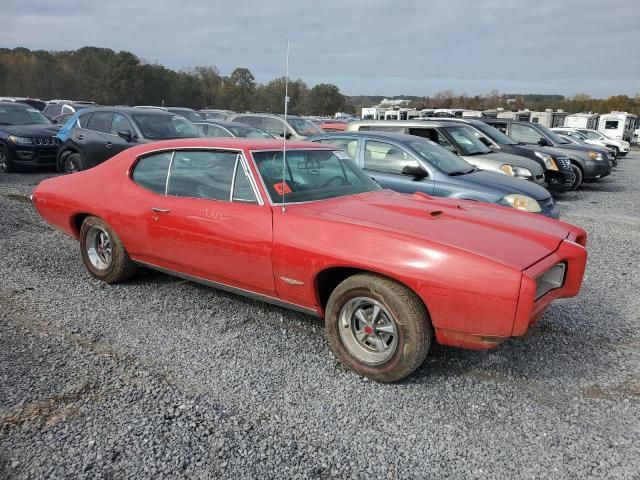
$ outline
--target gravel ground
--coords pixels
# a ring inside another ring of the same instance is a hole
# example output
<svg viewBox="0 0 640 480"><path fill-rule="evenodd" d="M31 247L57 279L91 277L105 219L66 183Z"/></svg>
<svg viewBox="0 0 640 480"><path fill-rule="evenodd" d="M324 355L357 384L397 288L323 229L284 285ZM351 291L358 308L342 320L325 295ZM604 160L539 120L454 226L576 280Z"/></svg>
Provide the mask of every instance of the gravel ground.
<svg viewBox="0 0 640 480"><path fill-rule="evenodd" d="M401 383L383 386L357 376L340 366L329 351L320 320L248 300L147 270L125 285L109 286L89 277L81 262L76 242L45 225L30 207L27 194L47 174L0 174L0 478L438 478L640 478L640 274L640 152L634 152L622 160L613 175L560 198L562 218L589 231L589 261L581 296L556 302L532 332L486 353L436 347L420 370Z"/></svg>

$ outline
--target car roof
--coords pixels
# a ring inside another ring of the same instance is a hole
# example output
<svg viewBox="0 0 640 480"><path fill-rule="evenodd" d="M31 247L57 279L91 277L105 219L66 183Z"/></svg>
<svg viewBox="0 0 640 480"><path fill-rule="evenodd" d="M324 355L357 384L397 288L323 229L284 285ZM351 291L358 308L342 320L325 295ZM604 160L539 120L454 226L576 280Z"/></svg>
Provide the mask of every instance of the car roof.
<svg viewBox="0 0 640 480"><path fill-rule="evenodd" d="M174 113L167 111L158 109L150 108L128 107L103 106L99 107L88 108L83 110L83 114L91 112L103 111L132 114L141 115L165 115L174 116Z"/></svg>
<svg viewBox="0 0 640 480"><path fill-rule="evenodd" d="M396 127L402 126L417 127L442 127L446 125L438 119L438 120L429 119L423 120L361 120L349 123L349 126L354 125L373 126L382 125Z"/></svg>
<svg viewBox="0 0 640 480"><path fill-rule="evenodd" d="M33 108L31 105L23 103L20 101L2 101L1 103L0 101L0 106L13 107L17 107L15 106L26 108Z"/></svg>
<svg viewBox="0 0 640 480"><path fill-rule="evenodd" d="M183 111L195 111L194 109L186 107L163 107L170 111L172 110Z"/></svg>
<svg viewBox="0 0 640 480"><path fill-rule="evenodd" d="M275 117L283 119L284 119L284 115L283 114L275 113L261 112L263 113L255 112L239 112L232 116L235 116L233 117L240 116L254 116ZM288 113L287 118L303 118L302 116L298 115L289 114Z"/></svg>
<svg viewBox="0 0 640 480"><path fill-rule="evenodd" d="M204 138L194 138L163 140L142 145L135 147L146 152L160 149L185 148L223 148L236 149L245 148L253 151L266 150L283 150L283 139L251 138L242 138L226 137L216 138L206 137ZM336 150L335 146L327 145L305 141L294 141L290 140L286 142L287 150L311 149Z"/></svg>
<svg viewBox="0 0 640 480"><path fill-rule="evenodd" d="M348 137L355 137L359 136L361 137L374 138L388 140L392 140L402 143L410 141L414 141L418 138L422 138L424 140L430 140L418 136L396 132L374 131L341 131L337 132L334 132L308 137L312 140L325 138Z"/></svg>
<svg viewBox="0 0 640 480"><path fill-rule="evenodd" d="M229 121L223 120L215 120L209 119L207 120L193 122L196 124L211 124L218 125L224 127L231 127L246 128L258 130L257 128L247 124L240 122Z"/></svg>

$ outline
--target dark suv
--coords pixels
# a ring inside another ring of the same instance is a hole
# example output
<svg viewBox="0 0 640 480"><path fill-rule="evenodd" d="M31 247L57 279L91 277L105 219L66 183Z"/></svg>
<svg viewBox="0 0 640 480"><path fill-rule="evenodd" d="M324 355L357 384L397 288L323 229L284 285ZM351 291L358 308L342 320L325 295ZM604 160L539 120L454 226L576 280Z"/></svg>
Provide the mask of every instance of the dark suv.
<svg viewBox="0 0 640 480"><path fill-rule="evenodd" d="M28 105L16 102L0 102L0 173L10 172L20 167L32 167L40 165L55 165L58 146L58 141L55 136L59 127L53 124L38 110Z"/></svg>
<svg viewBox="0 0 640 480"><path fill-rule="evenodd" d="M200 131L185 117L161 110L126 107L98 107L80 112L78 117L60 148L57 163L58 169L69 173L90 168L137 144L167 139L201 137Z"/></svg>
<svg viewBox="0 0 640 480"><path fill-rule="evenodd" d="M576 177L573 188L578 188L584 180L595 180L609 175L611 171L611 164L607 150L593 146L584 146L573 144L557 135L549 129L539 124L499 118L483 118L482 121L498 129L509 136L518 143L546 147L550 147L562 152L571 160L572 168Z"/></svg>
<svg viewBox="0 0 640 480"><path fill-rule="evenodd" d="M438 121L445 122L466 124L472 128L480 140L493 150L526 157L538 162L544 169L545 179L548 190L555 192L563 192L574 188L576 178L571 166L571 162L565 153L551 148L525 144L517 142L489 124L477 119L449 118L439 118Z"/></svg>

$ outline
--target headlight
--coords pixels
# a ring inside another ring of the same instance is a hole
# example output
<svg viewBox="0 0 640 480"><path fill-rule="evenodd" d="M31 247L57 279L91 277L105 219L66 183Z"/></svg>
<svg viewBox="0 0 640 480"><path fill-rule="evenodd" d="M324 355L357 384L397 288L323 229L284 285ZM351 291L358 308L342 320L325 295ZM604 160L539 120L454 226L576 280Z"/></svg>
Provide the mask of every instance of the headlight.
<svg viewBox="0 0 640 480"><path fill-rule="evenodd" d="M551 155L542 152L534 151L535 155L543 161L545 165L548 170L559 170L559 169L555 161Z"/></svg>
<svg viewBox="0 0 640 480"><path fill-rule="evenodd" d="M22 137L11 135L7 139L13 143L23 145L32 144L32 142L31 138L26 137Z"/></svg>
<svg viewBox="0 0 640 480"><path fill-rule="evenodd" d="M514 208L527 211L536 213L541 211L540 204L534 199L525 195L517 194L511 194L504 197L501 201L503 203Z"/></svg>
<svg viewBox="0 0 640 480"><path fill-rule="evenodd" d="M604 159L603 155L601 153L594 151L589 151L588 153L590 158L593 160L599 161L603 161Z"/></svg>
<svg viewBox="0 0 640 480"><path fill-rule="evenodd" d="M526 168L513 165L503 164L505 165L500 166L500 170L501 170L507 174L516 177L523 177L527 178L532 177L531 171Z"/></svg>

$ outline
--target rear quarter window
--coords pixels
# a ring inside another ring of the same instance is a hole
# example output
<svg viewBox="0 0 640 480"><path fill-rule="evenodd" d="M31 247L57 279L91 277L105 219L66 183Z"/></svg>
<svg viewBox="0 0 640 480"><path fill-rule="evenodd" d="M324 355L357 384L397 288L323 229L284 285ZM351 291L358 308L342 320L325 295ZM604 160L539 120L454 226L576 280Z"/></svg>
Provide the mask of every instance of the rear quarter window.
<svg viewBox="0 0 640 480"><path fill-rule="evenodd" d="M167 181L167 177L173 152L162 152L164 153L153 154L139 159L134 167L132 175L132 180L137 184L146 189L159 194L165 194Z"/></svg>

